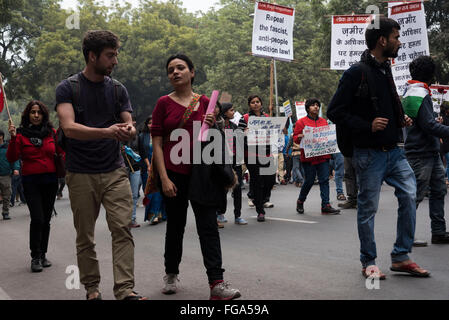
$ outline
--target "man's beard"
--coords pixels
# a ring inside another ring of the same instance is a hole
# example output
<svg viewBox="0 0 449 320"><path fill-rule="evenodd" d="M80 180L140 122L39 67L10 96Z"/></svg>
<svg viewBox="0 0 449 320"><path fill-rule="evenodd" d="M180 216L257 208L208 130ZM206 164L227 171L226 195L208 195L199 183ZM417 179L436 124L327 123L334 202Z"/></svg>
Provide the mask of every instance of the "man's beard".
<svg viewBox="0 0 449 320"><path fill-rule="evenodd" d="M398 56L399 47L395 52L393 47L387 46L384 51L383 54L384 57L387 58L397 58Z"/></svg>
<svg viewBox="0 0 449 320"><path fill-rule="evenodd" d="M97 66L94 66L95 73L101 75L106 76L110 76L110 74L112 73L112 69L110 72L107 68L101 68Z"/></svg>

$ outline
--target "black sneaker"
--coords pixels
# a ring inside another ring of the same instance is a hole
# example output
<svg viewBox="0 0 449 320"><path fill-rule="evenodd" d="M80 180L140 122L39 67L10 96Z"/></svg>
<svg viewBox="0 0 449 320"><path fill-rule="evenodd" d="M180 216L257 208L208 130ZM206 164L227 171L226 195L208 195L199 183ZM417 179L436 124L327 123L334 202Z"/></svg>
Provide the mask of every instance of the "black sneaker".
<svg viewBox="0 0 449 320"><path fill-rule="evenodd" d="M41 264L41 259L35 258L37 259L32 259L31 264L31 271L34 272L41 272L43 269L42 262Z"/></svg>
<svg viewBox="0 0 449 320"><path fill-rule="evenodd" d="M9 215L9 213L2 213L3 219L4 220L10 220L11 218Z"/></svg>
<svg viewBox="0 0 449 320"><path fill-rule="evenodd" d="M257 219L258 222L265 222L265 214L258 214Z"/></svg>
<svg viewBox="0 0 449 320"><path fill-rule="evenodd" d="M339 203L338 206L339 207L343 209L348 209L357 208L357 201L355 200L348 200L342 203Z"/></svg>
<svg viewBox="0 0 449 320"><path fill-rule="evenodd" d="M336 215L340 214L340 210L335 209L329 204L328 204L320 210L323 215Z"/></svg>
<svg viewBox="0 0 449 320"><path fill-rule="evenodd" d="M423 240L414 240L413 245L413 247L426 247L427 245L427 241Z"/></svg>
<svg viewBox="0 0 449 320"><path fill-rule="evenodd" d="M47 268L52 266L52 264L44 255L41 260L41 263L43 268Z"/></svg>
<svg viewBox="0 0 449 320"><path fill-rule="evenodd" d="M296 210L298 214L304 214L304 202L302 202L298 200L297 199L297 203Z"/></svg>
<svg viewBox="0 0 449 320"><path fill-rule="evenodd" d="M441 235L432 235L431 243L434 244L449 244L449 233L446 232L445 234Z"/></svg>

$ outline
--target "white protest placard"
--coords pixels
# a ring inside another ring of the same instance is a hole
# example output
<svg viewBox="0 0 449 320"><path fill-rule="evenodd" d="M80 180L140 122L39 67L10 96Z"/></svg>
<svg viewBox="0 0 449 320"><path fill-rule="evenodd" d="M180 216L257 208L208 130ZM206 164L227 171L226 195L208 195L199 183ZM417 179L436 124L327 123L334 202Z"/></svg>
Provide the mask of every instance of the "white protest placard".
<svg viewBox="0 0 449 320"><path fill-rule="evenodd" d="M401 28L399 41L400 40L402 44L398 53L398 57L394 60L394 64L410 63L416 58L423 55L430 55L428 38L424 8L424 4L420 2L411 3L398 5L391 8L390 18L398 22Z"/></svg>
<svg viewBox="0 0 449 320"><path fill-rule="evenodd" d="M305 108L305 101L299 102L298 102L299 101L295 102L296 112L297 120L298 120L306 116L307 116L307 112Z"/></svg>
<svg viewBox="0 0 449 320"><path fill-rule="evenodd" d="M401 4L408 3L405 1L389 1L388 4L388 16L390 16L392 7Z"/></svg>
<svg viewBox="0 0 449 320"><path fill-rule="evenodd" d="M247 135L248 141L248 145L270 145L277 144L279 140L279 135L283 135L282 131L286 124L288 117L249 117L248 124L248 131Z"/></svg>
<svg viewBox="0 0 449 320"><path fill-rule="evenodd" d="M292 116L293 113L292 112L291 105L289 100L287 100L287 101L283 103L284 110L285 116L289 117Z"/></svg>
<svg viewBox="0 0 449 320"><path fill-rule="evenodd" d="M316 127L305 127L303 130L304 137L301 140L300 147L304 149L305 158L308 158L338 153L341 151L339 151L337 143L336 126L333 124L328 126Z"/></svg>
<svg viewBox="0 0 449 320"><path fill-rule="evenodd" d="M395 83L397 90L397 92L399 96L403 96L403 95L405 91L407 81L412 79L409 69L409 65L408 63L406 64L396 64L392 65L392 72Z"/></svg>
<svg viewBox="0 0 449 320"><path fill-rule="evenodd" d="M360 61L360 58L363 52L367 49L365 37L365 30L371 22L371 15L346 15L344 16L333 16L332 19L331 56L331 64L330 68L333 70L345 70L354 64Z"/></svg>
<svg viewBox="0 0 449 320"><path fill-rule="evenodd" d="M433 102L433 108L434 112L439 114L441 105L445 102L449 104L449 86L447 85L432 85L430 88L432 95L431 97Z"/></svg>
<svg viewBox="0 0 449 320"><path fill-rule="evenodd" d="M237 125L238 125L240 120L243 116L240 112L236 111L234 114L234 118L230 120L232 122Z"/></svg>
<svg viewBox="0 0 449 320"><path fill-rule="evenodd" d="M252 43L252 54L258 56L277 59L277 60L290 61L294 59L293 48L293 30L295 13L295 9L283 6L262 2L255 2L255 6Z"/></svg>

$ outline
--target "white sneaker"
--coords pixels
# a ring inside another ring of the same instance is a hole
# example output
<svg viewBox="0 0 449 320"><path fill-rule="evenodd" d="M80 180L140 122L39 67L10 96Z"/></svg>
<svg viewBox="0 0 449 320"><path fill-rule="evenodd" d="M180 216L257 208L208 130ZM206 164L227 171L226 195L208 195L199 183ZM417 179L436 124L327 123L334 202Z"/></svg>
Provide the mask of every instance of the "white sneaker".
<svg viewBox="0 0 449 320"><path fill-rule="evenodd" d="M230 284L226 282L222 282L217 284L211 289L210 298L210 300L231 300L239 298L241 295L240 291L237 289L230 288Z"/></svg>
<svg viewBox="0 0 449 320"><path fill-rule="evenodd" d="M250 208L254 208L255 206L252 200L250 199L248 199L248 205Z"/></svg>
<svg viewBox="0 0 449 320"><path fill-rule="evenodd" d="M167 274L163 277L165 285L163 289L162 288L162 293L165 294L169 295L170 294L174 294L177 292L177 288L176 281L180 282L179 281L177 274Z"/></svg>
<svg viewBox="0 0 449 320"><path fill-rule="evenodd" d="M274 204L270 202L266 202L265 204L264 202L264 208L273 208L274 206Z"/></svg>

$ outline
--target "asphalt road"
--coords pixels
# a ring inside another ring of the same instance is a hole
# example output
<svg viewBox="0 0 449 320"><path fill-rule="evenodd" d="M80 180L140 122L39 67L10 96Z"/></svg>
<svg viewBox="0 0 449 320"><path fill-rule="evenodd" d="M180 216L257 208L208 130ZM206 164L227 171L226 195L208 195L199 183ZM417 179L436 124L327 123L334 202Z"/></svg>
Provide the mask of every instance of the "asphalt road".
<svg viewBox="0 0 449 320"><path fill-rule="evenodd" d="M267 211L267 222L261 223L256 221L254 209L248 208L245 189L242 216L250 222L246 226L234 225L232 198L228 196L228 223L220 231L226 280L241 291L243 300L339 300L430 299L449 299L449 245L430 245L424 248L414 248L411 257L422 267L431 272L431 277L425 279L396 274L390 271L390 254L396 235L397 202L392 187L383 186L375 230L378 252L377 264L387 276L387 280L381 281L378 289L367 289L365 280L362 276L359 258L359 243L356 225L356 209L344 210L340 216L321 216L320 211L319 186L314 186L305 204L306 214L298 215L294 209L299 190L292 185L275 187L271 200L275 206ZM76 265L75 244L75 234L69 202L66 189L63 199L56 202L57 217L53 217L48 256L54 265L40 273L31 273L28 244L29 218L27 206L11 208L12 221L0 221L0 299L43 300L85 300L85 289L67 289L66 280L71 275L66 273L67 267ZM184 243L183 260L180 267L180 290L176 295L166 296L161 293L164 271L163 260L165 223L151 226L143 222L144 208L138 207L138 220L142 226L133 230L135 245L135 290L153 300L203 300L209 298L209 290L195 226L193 212L189 211ZM103 209L96 226L97 255L100 262L102 280L100 288L104 299L114 299L113 293L111 239ZM424 200L418 211L416 237L430 242L430 220L428 216L428 201ZM330 181L332 205L337 205L334 181Z"/></svg>

